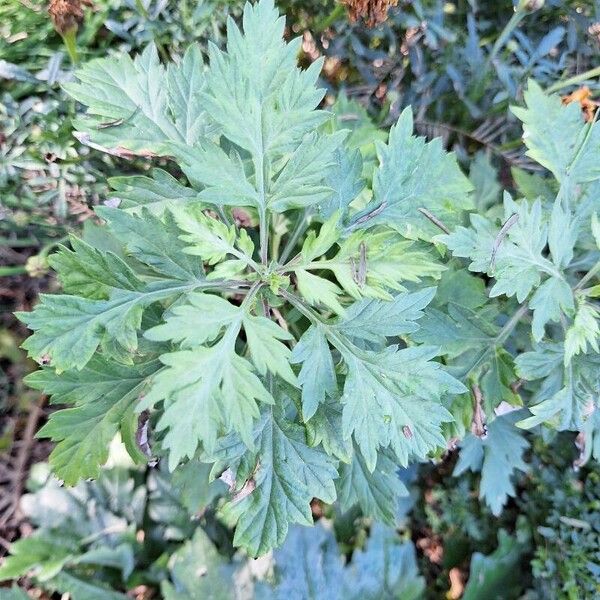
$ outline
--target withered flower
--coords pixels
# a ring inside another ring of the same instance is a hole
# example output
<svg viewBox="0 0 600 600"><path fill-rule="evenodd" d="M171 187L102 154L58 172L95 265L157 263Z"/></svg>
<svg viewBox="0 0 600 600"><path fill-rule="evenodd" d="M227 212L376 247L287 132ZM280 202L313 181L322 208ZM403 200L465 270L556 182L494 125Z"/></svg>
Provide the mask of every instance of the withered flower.
<svg viewBox="0 0 600 600"><path fill-rule="evenodd" d="M83 7L93 7L92 0L50 0L48 8L48 12L52 20L55 30L63 36L72 31L76 31L84 16Z"/></svg>
<svg viewBox="0 0 600 600"><path fill-rule="evenodd" d="M561 98L564 105L574 102L580 103L584 117L587 122L591 122L594 120L596 112L600 106L600 103L593 99L591 91L586 85Z"/></svg>
<svg viewBox="0 0 600 600"><path fill-rule="evenodd" d="M389 7L397 6L398 0L343 0L347 7L350 21L355 22L362 19L368 27L374 27L383 22L387 19Z"/></svg>

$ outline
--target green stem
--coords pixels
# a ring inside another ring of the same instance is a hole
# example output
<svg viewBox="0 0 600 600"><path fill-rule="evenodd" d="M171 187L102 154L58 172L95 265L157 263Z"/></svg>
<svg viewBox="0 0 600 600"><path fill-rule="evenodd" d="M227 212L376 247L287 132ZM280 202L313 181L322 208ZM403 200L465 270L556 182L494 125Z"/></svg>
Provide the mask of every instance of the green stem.
<svg viewBox="0 0 600 600"><path fill-rule="evenodd" d="M500 346L503 346L505 342L511 334L522 318L526 314L528 310L527 304L522 304L519 308L502 328L496 337L492 339L490 344L485 349L477 359L464 373L463 377L466 379L487 357L490 353Z"/></svg>
<svg viewBox="0 0 600 600"><path fill-rule="evenodd" d="M69 235L65 235L59 239L51 242L43 246L39 252L38 251L38 256L46 257L54 247L58 246L69 240Z"/></svg>
<svg viewBox="0 0 600 600"><path fill-rule="evenodd" d="M328 16L323 19L315 24L314 28L315 32L319 33L322 32L335 22L344 14L345 9L344 4L338 3Z"/></svg>
<svg viewBox="0 0 600 600"><path fill-rule="evenodd" d="M216 211L222 221L228 226L232 225L231 221L222 206L216 206Z"/></svg>
<svg viewBox="0 0 600 600"><path fill-rule="evenodd" d="M565 177L561 183L558 194L557 200L564 199L565 203L565 208L570 211L571 192L573 188L570 176L575 166L582 155L584 150L589 142L600 111L597 110L592 121L585 126L587 126L587 130L583 139L576 153L574 158L568 166L566 170Z"/></svg>
<svg viewBox="0 0 600 600"><path fill-rule="evenodd" d="M496 346L503 345L510 335L516 326L527 312L528 308L527 304L522 304L519 308L509 320L503 327L496 338L495 343Z"/></svg>
<svg viewBox="0 0 600 600"><path fill-rule="evenodd" d="M23 274L27 272L25 266L6 266L4 267L0 267L0 277Z"/></svg>
<svg viewBox="0 0 600 600"><path fill-rule="evenodd" d="M305 232L308 226L309 216L310 218L309 210L305 210L303 216L296 223L295 227L290 236L281 254L280 261L281 263L285 263L292 251L295 247L301 235Z"/></svg>
<svg viewBox="0 0 600 600"><path fill-rule="evenodd" d="M600 66L589 70L583 73L576 75L565 80L556 82L551 86L547 88L546 93L553 93L558 91L564 88L569 86L578 84L593 78L600 76Z"/></svg>
<svg viewBox="0 0 600 600"><path fill-rule="evenodd" d="M341 352L346 351L360 358L364 356L364 352L349 340L339 333L329 324L315 311L305 303L302 299L282 288L279 293L287 300L302 314L314 324L325 329L325 333L333 345Z"/></svg>
<svg viewBox="0 0 600 600"><path fill-rule="evenodd" d="M142 2L142 0L135 0L135 4L137 9L142 16L146 19L150 18L149 17L148 11L147 11Z"/></svg>
<svg viewBox="0 0 600 600"><path fill-rule="evenodd" d="M261 281L256 281L250 288L240 307L241 308L245 308L251 301L256 295L260 289L265 283Z"/></svg>
<svg viewBox="0 0 600 600"><path fill-rule="evenodd" d="M260 260L263 265L267 265L268 259L268 230L269 232L268 216L266 210L264 206L260 206L258 211L259 215L260 255Z"/></svg>
<svg viewBox="0 0 600 600"><path fill-rule="evenodd" d="M600 273L600 260L586 273L575 287L574 290L578 290L582 289L585 284L593 278L596 274Z"/></svg>
<svg viewBox="0 0 600 600"><path fill-rule="evenodd" d="M23 238L11 240L10 238L6 238L2 237L0 240L0 246L7 246L13 248L18 248L36 246L39 244L39 240L33 237Z"/></svg>
<svg viewBox="0 0 600 600"><path fill-rule="evenodd" d="M326 324L323 318L315 311L304 303L300 298L284 289L280 289L281 295L289 302L302 314L306 317L312 322L324 325Z"/></svg>
<svg viewBox="0 0 600 600"><path fill-rule="evenodd" d="M520 4L515 10L513 15L500 34L497 39L487 60L488 65L493 62L499 52L505 44L510 36L526 15L526 13Z"/></svg>
<svg viewBox="0 0 600 600"><path fill-rule="evenodd" d="M70 58L73 65L76 65L78 62L78 56L76 40L77 32L77 27L73 27L61 35Z"/></svg>

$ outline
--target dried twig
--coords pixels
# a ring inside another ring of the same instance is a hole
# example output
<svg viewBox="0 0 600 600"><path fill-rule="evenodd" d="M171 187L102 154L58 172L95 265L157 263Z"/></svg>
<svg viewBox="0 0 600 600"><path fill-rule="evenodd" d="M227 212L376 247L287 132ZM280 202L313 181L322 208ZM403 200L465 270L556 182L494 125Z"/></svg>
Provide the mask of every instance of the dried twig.
<svg viewBox="0 0 600 600"><path fill-rule="evenodd" d="M45 400L43 395L38 402L32 405L28 415L27 420L14 462L10 479L8 499L10 498L7 509L0 519L0 527L6 526L10 520L18 516L19 504L23 492L31 450L34 442L34 437Z"/></svg>

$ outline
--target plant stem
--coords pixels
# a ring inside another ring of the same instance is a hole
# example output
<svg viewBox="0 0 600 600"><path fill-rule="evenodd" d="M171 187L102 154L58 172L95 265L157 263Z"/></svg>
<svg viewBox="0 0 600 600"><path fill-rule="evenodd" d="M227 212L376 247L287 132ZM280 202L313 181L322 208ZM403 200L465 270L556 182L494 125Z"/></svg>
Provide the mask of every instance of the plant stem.
<svg viewBox="0 0 600 600"><path fill-rule="evenodd" d="M579 290L589 281L597 274L600 272L600 260L586 273L575 287L574 290Z"/></svg>
<svg viewBox="0 0 600 600"><path fill-rule="evenodd" d="M283 265L288 258L297 243L299 238L305 231L308 225L308 221L310 216L309 210L305 210L303 216L296 223L295 227L287 241L280 257L280 261Z"/></svg>
<svg viewBox="0 0 600 600"><path fill-rule="evenodd" d="M503 327L496 338L496 345L502 345L510 335L523 316L525 315L528 310L527 304L522 304L519 308L509 320Z"/></svg>
<svg viewBox="0 0 600 600"><path fill-rule="evenodd" d="M546 92L551 93L556 92L566 87L573 85L578 84L587 80L600 76L600 66L599 66L585 72L555 83L551 86L547 88Z"/></svg>
<svg viewBox="0 0 600 600"><path fill-rule="evenodd" d="M263 265L267 265L268 259L268 230L269 232L268 216L264 207L260 206L258 211L259 215L260 245L260 260Z"/></svg>
<svg viewBox="0 0 600 600"><path fill-rule="evenodd" d="M464 372L463 377L466 378L485 360L488 355L498 347L503 345L528 310L527 304L522 304L513 315L505 324L496 337L492 339L490 344L485 349L473 364Z"/></svg>
<svg viewBox="0 0 600 600"><path fill-rule="evenodd" d="M145 19L148 19L149 15L141 0L135 0L135 4L137 9L140 13Z"/></svg>
<svg viewBox="0 0 600 600"><path fill-rule="evenodd" d="M20 238L12 240L9 238L0 238L0 246L7 246L13 248L36 246L39 244L39 240L33 237L26 238Z"/></svg>
<svg viewBox="0 0 600 600"><path fill-rule="evenodd" d="M25 266L7 266L3 267L0 267L0 277L23 274L27 272L26 271Z"/></svg>
<svg viewBox="0 0 600 600"><path fill-rule="evenodd" d="M78 56L76 40L77 32L77 27L73 27L66 31L62 36L64 43L72 63L74 65L78 64Z"/></svg>
<svg viewBox="0 0 600 600"><path fill-rule="evenodd" d="M498 37L487 60L488 65L492 63L514 30L524 18L526 13L520 3L516 8L514 13Z"/></svg>
<svg viewBox="0 0 600 600"><path fill-rule="evenodd" d="M252 299L253 299L260 289L265 283L261 281L256 281L250 288L240 307L244 307L248 305Z"/></svg>
<svg viewBox="0 0 600 600"><path fill-rule="evenodd" d="M339 19L343 15L345 8L342 3L338 3L328 16L324 18L316 23L314 28L315 32L322 32Z"/></svg>

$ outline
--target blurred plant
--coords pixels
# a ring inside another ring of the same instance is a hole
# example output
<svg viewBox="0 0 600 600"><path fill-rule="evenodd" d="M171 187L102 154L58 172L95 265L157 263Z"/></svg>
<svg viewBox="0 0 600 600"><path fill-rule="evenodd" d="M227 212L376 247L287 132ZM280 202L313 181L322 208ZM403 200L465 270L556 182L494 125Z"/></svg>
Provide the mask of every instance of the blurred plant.
<svg viewBox="0 0 600 600"><path fill-rule="evenodd" d="M72 120L76 118L78 106L66 98L60 86L71 78L71 67L64 64L61 40L53 31L52 22L45 9L45 1L23 4L18 0L9 0L0 7L0 74L5 82L5 91L0 98L0 275L27 274L38 278L47 272L45 257L55 244L62 241L67 231L80 228L82 222L93 214L92 208L107 197L106 174L133 157L110 156L82 144L72 136ZM74 0L55 0L49 7L55 27L63 37L73 60L78 56L87 59L106 55L106 51L121 52L138 48L155 39L160 48L167 47L175 57L190 40L201 41L208 35L219 38L226 16L226 7L236 10L234 4L218 0L192 3L134 2L118 0L99 0L84 14L81 7L91 3ZM146 166L142 160L130 165L140 170Z"/></svg>
<svg viewBox="0 0 600 600"><path fill-rule="evenodd" d="M546 2L518 2L514 11L512 1L486 2L417 0L400 2L397 8L390 8L387 20L376 29L371 29L339 19L325 23L324 29L316 29L311 39L315 46L314 55L325 54L330 73L327 78L333 89L345 88L349 97L358 98L376 116L392 124L405 106L412 105L417 127L428 136L441 135L467 154L471 149L485 147L511 165L519 164L532 165L523 158L518 141L518 125L507 111L509 103L521 99L527 78L534 77L542 87L557 89L587 82L593 92L599 89L597 78L600 74L595 61L600 45L598 30L600 19L600 4L592 2L550 0Z"/></svg>
<svg viewBox="0 0 600 600"><path fill-rule="evenodd" d="M551 597L559 599L572 600L583 598L597 598L600 594L600 470L595 463L582 479L570 477L565 478L557 471L556 485L545 487L551 506L547 519L537 528L537 546L532 564L532 569L536 587L542 598Z"/></svg>
<svg viewBox="0 0 600 600"><path fill-rule="evenodd" d="M406 600L420 597L425 583L418 575L413 545L393 530L375 525L361 548L355 548L351 560L344 564L334 537L325 522L313 529L296 526L291 531L286 544L269 559L261 563L225 553L217 544L220 538L210 512L188 512L173 493L181 490L168 474L150 471L146 473L124 466L117 444L112 453L113 466L103 470L97 481L81 483L73 488L65 488L49 474L48 465L36 464L28 483L29 493L22 497L22 509L34 527L32 534L13 544L10 555L0 567L0 581L28 577L37 587L49 592L69 593L74 600L124 600L127 591L149 597L160 587L165 600L229 600L282 598L288 594L298 598L316 597L370 599L401 597ZM304 554L304 565L299 570L297 557Z"/></svg>

